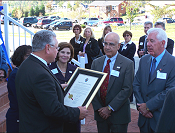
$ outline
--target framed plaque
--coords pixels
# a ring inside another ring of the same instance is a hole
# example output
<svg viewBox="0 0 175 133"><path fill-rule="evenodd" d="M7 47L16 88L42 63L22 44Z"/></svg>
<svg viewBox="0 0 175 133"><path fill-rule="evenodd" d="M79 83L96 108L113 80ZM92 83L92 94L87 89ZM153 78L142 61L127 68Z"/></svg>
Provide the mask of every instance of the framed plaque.
<svg viewBox="0 0 175 133"><path fill-rule="evenodd" d="M101 85L105 79L107 75L107 73L100 72L88 69L80 68L78 66L74 73L71 77L69 81L68 80L68 85L66 89L65 88L64 105L72 107L85 106L86 106L87 109L89 105L95 96L99 89Z"/></svg>

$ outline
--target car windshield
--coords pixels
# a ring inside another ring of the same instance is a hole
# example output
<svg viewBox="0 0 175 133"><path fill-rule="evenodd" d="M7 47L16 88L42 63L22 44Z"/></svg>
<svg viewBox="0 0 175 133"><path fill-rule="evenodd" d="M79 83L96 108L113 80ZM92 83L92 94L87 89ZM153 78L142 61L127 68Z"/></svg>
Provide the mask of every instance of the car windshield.
<svg viewBox="0 0 175 133"><path fill-rule="evenodd" d="M107 18L106 20L105 18L105 21L109 21L110 19L111 18Z"/></svg>

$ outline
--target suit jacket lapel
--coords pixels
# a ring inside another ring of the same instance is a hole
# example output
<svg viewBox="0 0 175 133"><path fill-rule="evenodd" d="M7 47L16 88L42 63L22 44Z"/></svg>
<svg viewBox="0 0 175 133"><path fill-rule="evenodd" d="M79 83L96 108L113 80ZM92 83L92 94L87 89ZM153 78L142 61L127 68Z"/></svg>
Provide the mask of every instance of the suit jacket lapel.
<svg viewBox="0 0 175 133"><path fill-rule="evenodd" d="M146 80L147 86L149 84L149 80L150 68L152 60L152 56L151 55L147 61L148 62L146 63L150 65L144 65L146 66L145 71L146 76Z"/></svg>
<svg viewBox="0 0 175 133"><path fill-rule="evenodd" d="M113 70L120 71L120 70L122 66L122 62L124 62L120 59L121 55L118 53L117 57L115 61L114 68L113 66ZM114 81L117 77L113 76L110 76L110 78L108 86L107 93L108 93L111 88ZM112 71L112 70L111 69L111 71Z"/></svg>
<svg viewBox="0 0 175 133"><path fill-rule="evenodd" d="M42 62L35 57L31 55L30 54L30 58L41 65L46 71L48 71L51 76L57 81L63 92L64 92L64 90L61 85L57 78L55 76L51 71L49 68L50 67L48 67Z"/></svg>

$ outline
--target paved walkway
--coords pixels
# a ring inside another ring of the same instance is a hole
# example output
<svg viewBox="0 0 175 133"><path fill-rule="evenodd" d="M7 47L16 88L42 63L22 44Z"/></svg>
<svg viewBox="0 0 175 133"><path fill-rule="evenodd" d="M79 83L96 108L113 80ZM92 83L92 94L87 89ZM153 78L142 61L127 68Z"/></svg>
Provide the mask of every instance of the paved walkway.
<svg viewBox="0 0 175 133"><path fill-rule="evenodd" d="M81 132L84 133L88 133L86 132L93 133L97 132L96 120L95 122L94 118L94 114L92 105L90 103L90 106L88 108L88 115L85 120L85 124L81 126ZM128 128L128 132L133 133L139 132L139 129L137 125L138 115L138 111L136 109L132 109L133 108L135 108L135 105L131 104L131 123L130 121Z"/></svg>

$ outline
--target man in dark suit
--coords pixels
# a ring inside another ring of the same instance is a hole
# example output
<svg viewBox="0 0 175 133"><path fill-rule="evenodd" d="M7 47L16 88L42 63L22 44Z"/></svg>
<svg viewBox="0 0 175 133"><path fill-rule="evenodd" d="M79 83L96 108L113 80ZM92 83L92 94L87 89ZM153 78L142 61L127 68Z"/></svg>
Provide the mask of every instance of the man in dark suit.
<svg viewBox="0 0 175 133"><path fill-rule="evenodd" d="M175 110L175 88L174 88L170 90L169 90L166 95L165 100L161 113L156 129L156 132L159 133L167 133L169 132L174 133L175 131L175 112L174 114Z"/></svg>
<svg viewBox="0 0 175 133"><path fill-rule="evenodd" d="M147 35L147 31L151 28L153 27L153 23L149 21L146 21L144 24L144 31L146 35L145 35L141 37L140 36L139 43L139 44L137 52L139 58L141 58L143 55L148 54L147 49L147 41L146 43Z"/></svg>
<svg viewBox="0 0 175 133"><path fill-rule="evenodd" d="M118 49L120 48L119 43L119 39L120 41L118 34L113 32L110 32L105 36L104 41L104 49L105 55L93 61L91 69L98 71L105 72L109 73L104 82L97 93L92 103L94 111L95 119L97 123L98 132L127 132L127 128L128 124L131 120L130 105L129 98L131 94L132 90L132 85L134 74L134 62L129 59L125 57L118 53Z"/></svg>
<svg viewBox="0 0 175 133"><path fill-rule="evenodd" d="M174 46L174 41L172 39L168 38L166 50L172 55ZM166 31L165 27L165 23L161 22L156 22L154 25L155 28L160 28L165 31Z"/></svg>
<svg viewBox="0 0 175 133"><path fill-rule="evenodd" d="M8 66L6 62L6 58L2 47L0 44L0 81L3 77L4 79L7 75L8 70Z"/></svg>
<svg viewBox="0 0 175 133"><path fill-rule="evenodd" d="M165 97L166 94L168 90L175 86L175 57L174 57L168 53L166 49L165 50L167 43L167 36L164 30L163 30L159 28L152 28L148 30L147 45L148 51L150 54L144 56L140 59L139 68L134 79L133 86L133 91L136 98L137 108L140 113L139 114L138 125L140 129L140 132L150 132L148 133L154 132L160 115Z"/></svg>
<svg viewBox="0 0 175 133"><path fill-rule="evenodd" d="M19 105L19 131L22 132L63 132L63 125L65 121L76 122L80 119L85 118L87 114L87 110L83 107L73 108L64 106L64 100L63 89L57 79L50 70L47 65L55 60L59 48L58 46L58 42L56 38L56 35L53 31L43 30L36 33L33 38L32 45L32 49L33 53L21 64L17 73L15 82L16 86L18 103Z"/></svg>

